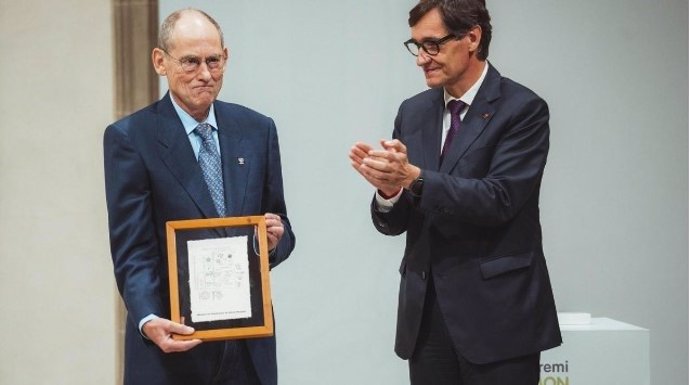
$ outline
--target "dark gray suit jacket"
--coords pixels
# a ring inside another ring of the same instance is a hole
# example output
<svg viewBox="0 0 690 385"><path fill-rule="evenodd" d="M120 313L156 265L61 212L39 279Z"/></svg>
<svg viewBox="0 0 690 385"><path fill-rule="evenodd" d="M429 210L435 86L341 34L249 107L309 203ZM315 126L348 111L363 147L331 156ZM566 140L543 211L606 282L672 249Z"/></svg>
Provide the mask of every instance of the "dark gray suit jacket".
<svg viewBox="0 0 690 385"><path fill-rule="evenodd" d="M396 344L396 353L407 360L413 353L421 320L428 278L432 275L440 308L457 351L473 363L487 363L533 353L559 345L561 340L554 302L544 257L538 205L540 186L549 147L548 105L530 90L500 75L491 65L484 81L443 161L439 165L440 142L444 104L443 89L430 89L402 102L396 119L393 136L406 144L410 162L420 167L425 181L420 199L405 191L390 213L381 213L372 202L372 218L377 230L388 235L407 233L406 247L400 268L401 277Z"/></svg>

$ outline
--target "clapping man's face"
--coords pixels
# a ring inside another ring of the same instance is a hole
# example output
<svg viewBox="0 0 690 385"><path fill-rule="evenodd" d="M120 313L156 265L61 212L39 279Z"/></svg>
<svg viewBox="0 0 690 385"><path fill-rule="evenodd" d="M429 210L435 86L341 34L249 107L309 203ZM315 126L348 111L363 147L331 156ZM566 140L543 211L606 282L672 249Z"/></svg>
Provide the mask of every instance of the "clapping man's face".
<svg viewBox="0 0 690 385"><path fill-rule="evenodd" d="M432 9L421 18L411 29L412 40L423 45L429 45L428 42L432 42L433 49L430 53L420 47L417 57L417 65L421 67L424 72L427 85L432 88L443 87L454 96L460 97L474 80L468 70L473 62L477 60L476 53L481 37L481 27L474 27L462 35L451 35L444 23L439 9Z"/></svg>

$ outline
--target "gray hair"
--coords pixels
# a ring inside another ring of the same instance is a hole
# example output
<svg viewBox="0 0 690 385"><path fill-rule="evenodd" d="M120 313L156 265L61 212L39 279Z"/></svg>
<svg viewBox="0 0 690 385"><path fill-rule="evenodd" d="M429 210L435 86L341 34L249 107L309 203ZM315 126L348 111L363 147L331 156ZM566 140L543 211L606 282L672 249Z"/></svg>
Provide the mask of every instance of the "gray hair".
<svg viewBox="0 0 690 385"><path fill-rule="evenodd" d="M224 45L224 40L222 31L220 26L215 19L205 12L201 10L193 8L185 8L174 12L165 18L160 27L158 38L158 47L167 52L171 47L172 33L176 23L181 17L183 13L191 11L192 12L196 12L204 16L217 30L219 34L222 48Z"/></svg>

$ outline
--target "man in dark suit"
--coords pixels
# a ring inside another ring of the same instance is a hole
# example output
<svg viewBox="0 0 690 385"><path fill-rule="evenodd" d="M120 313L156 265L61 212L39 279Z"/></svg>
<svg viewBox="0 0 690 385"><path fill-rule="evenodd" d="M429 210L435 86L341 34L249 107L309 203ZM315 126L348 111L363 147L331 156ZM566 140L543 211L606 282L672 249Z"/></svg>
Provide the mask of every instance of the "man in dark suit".
<svg viewBox="0 0 690 385"><path fill-rule="evenodd" d="M104 136L105 178L112 255L117 285L127 308L124 383L130 385L188 385L192 384L273 385L277 384L276 347L274 338L215 342L172 340L172 334L191 334L195 329L170 321L165 223L172 220L252 215L266 215L270 266L274 267L286 259L294 247L295 239L286 214L278 140L275 125L271 119L242 106L217 101L228 56L220 27L214 19L199 10L186 9L172 14L161 25L158 47L152 53L153 65L158 74L167 77L169 92L159 101L109 126Z"/></svg>
<svg viewBox="0 0 690 385"><path fill-rule="evenodd" d="M411 39L405 43L423 70L430 89L403 101L395 120L393 140L381 142L382 150L363 143L356 143L349 153L353 167L378 190L370 208L377 231L387 235L407 233L405 253L400 268L401 278L395 351L400 357L408 360L412 385L461 384L468 385L537 384L539 379L539 357L541 351L562 343L543 250L538 203L540 186L549 147L548 105L532 91L502 76L486 61L491 35L490 18L483 0L426 0L419 3L410 12Z"/></svg>

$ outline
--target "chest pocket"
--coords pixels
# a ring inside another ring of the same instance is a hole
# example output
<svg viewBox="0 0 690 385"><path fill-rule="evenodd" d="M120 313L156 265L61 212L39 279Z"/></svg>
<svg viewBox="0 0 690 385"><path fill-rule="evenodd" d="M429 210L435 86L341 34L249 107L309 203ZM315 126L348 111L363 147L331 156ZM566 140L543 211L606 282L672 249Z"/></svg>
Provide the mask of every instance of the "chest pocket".
<svg viewBox="0 0 690 385"><path fill-rule="evenodd" d="M488 174L496 147L495 145L490 145L474 149L470 149L458 162L454 170L464 177L475 178L479 178L484 177Z"/></svg>

